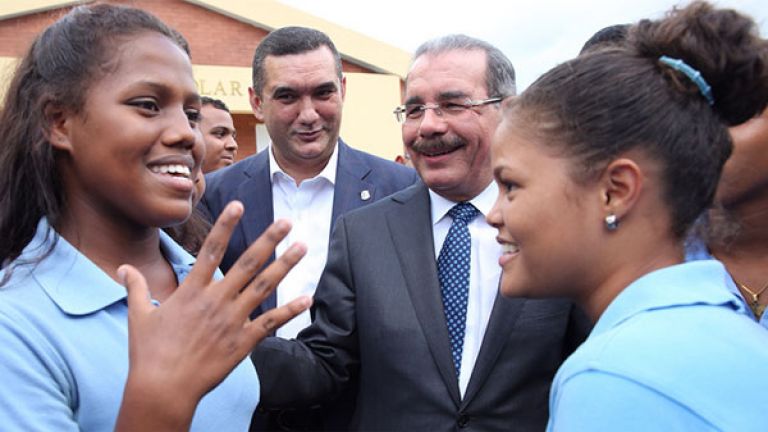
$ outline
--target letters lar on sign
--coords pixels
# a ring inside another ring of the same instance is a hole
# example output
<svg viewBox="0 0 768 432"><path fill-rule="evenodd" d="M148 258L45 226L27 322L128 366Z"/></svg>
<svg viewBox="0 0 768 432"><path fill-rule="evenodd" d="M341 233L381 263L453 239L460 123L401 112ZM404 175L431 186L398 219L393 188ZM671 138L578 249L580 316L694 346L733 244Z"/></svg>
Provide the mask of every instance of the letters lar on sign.
<svg viewBox="0 0 768 432"><path fill-rule="evenodd" d="M227 81L221 80L215 81L203 79L195 80L198 91L202 96L209 96L219 98L223 97L244 96L242 89L243 88L242 84L238 81L231 80Z"/></svg>

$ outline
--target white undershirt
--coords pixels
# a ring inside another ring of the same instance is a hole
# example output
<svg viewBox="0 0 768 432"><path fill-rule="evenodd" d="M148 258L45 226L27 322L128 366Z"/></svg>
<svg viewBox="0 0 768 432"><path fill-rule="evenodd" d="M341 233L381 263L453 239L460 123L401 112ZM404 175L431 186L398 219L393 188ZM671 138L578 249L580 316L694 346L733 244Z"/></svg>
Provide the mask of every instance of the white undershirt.
<svg viewBox="0 0 768 432"><path fill-rule="evenodd" d="M269 153L270 176L272 183L272 192L274 219L289 219L293 226L287 237L276 246L276 256L282 255L292 243L299 241L307 244L307 252L303 259L291 270L277 287L277 307L281 306L303 295L313 296L327 259L331 224L338 153L338 145L336 145L327 165L316 177L302 181L298 187L295 181L276 164L270 144ZM276 331L277 336L290 339L295 337L301 330L310 325L311 320L309 311L304 311Z"/></svg>
<svg viewBox="0 0 768 432"><path fill-rule="evenodd" d="M496 240L497 230L487 223L485 217L492 207L499 191L494 181L487 188L470 201L481 213L468 226L471 238L470 278L465 338L463 348L459 384L460 392L463 398L480 349L497 293L501 269L497 261L501 255L501 247ZM435 256L439 257L440 251L453 221L447 213L457 203L447 200L430 190L431 214L433 229Z"/></svg>

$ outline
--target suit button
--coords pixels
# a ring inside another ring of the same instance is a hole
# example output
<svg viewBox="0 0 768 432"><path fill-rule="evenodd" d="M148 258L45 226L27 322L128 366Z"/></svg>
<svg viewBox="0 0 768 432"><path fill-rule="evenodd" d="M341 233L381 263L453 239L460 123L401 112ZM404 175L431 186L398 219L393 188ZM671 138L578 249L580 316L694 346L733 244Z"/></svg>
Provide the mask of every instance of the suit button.
<svg viewBox="0 0 768 432"><path fill-rule="evenodd" d="M457 423L457 424L459 428L463 428L467 427L468 424L470 419L468 415L462 415L458 418Z"/></svg>

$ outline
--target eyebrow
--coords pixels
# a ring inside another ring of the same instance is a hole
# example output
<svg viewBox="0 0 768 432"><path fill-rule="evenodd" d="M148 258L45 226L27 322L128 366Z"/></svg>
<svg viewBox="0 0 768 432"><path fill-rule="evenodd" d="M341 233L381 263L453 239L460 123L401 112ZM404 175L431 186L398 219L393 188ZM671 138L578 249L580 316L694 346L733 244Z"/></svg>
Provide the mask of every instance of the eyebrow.
<svg viewBox="0 0 768 432"><path fill-rule="evenodd" d="M438 96L438 100L447 100L463 98L467 98L468 96L465 92L461 91L448 91L444 92L440 92Z"/></svg>
<svg viewBox="0 0 768 432"><path fill-rule="evenodd" d="M406 105L422 104L423 103L423 99L421 97L417 96L413 96L409 98L403 103Z"/></svg>
<svg viewBox="0 0 768 432"><path fill-rule="evenodd" d="M309 89L309 93L313 93L319 90L328 90L326 89L338 90L338 87L335 82L329 81L320 84ZM279 86L275 87L271 93L273 97L278 94L287 92L290 93L301 93L301 91L295 87L289 86Z"/></svg>
<svg viewBox="0 0 768 432"><path fill-rule="evenodd" d="M152 81L138 81L126 88L130 91L144 91L147 89L153 92L158 94L158 96L162 98L166 98L171 92L167 85L162 84Z"/></svg>
<svg viewBox="0 0 768 432"><path fill-rule="evenodd" d="M146 87L150 89L158 94L160 98L167 98L173 93L169 86L164 84L159 83L152 81L138 81L132 86L136 88ZM185 103L201 104L201 96L196 92L184 95L184 99Z"/></svg>
<svg viewBox="0 0 768 432"><path fill-rule="evenodd" d="M324 83L323 83L315 87L313 91L324 90L337 90L337 86L335 82L331 81L328 82Z"/></svg>
<svg viewBox="0 0 768 432"><path fill-rule="evenodd" d="M468 96L465 92L461 91L445 91L438 94L437 101L443 101L457 99L467 98ZM404 105L420 104L424 104L423 99L419 96L412 96L405 101Z"/></svg>
<svg viewBox="0 0 768 432"><path fill-rule="evenodd" d="M296 91L294 88L286 86L277 86L279 87L275 87L271 93L272 98L273 97L283 93L296 93Z"/></svg>

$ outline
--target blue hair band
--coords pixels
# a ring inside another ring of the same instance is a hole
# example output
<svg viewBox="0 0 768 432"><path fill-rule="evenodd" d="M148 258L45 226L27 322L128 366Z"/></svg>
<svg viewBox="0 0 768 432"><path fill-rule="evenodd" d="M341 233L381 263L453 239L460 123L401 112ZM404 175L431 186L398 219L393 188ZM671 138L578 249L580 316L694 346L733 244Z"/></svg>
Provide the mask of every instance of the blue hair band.
<svg viewBox="0 0 768 432"><path fill-rule="evenodd" d="M714 105L714 99L710 86L703 77L700 72L689 65L680 59L676 59L666 56L660 56L659 61L684 74L699 88L700 92L710 105Z"/></svg>

